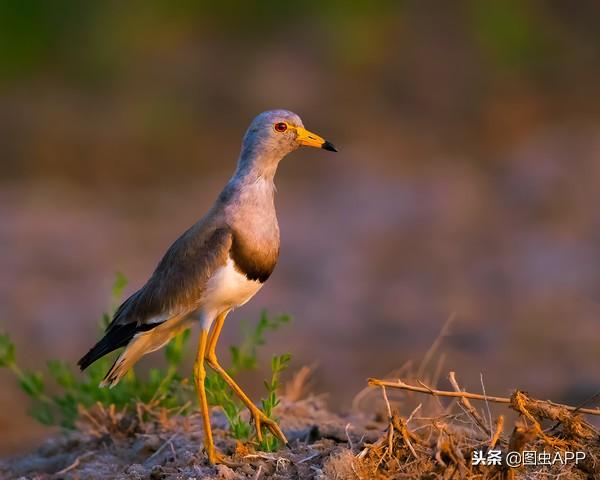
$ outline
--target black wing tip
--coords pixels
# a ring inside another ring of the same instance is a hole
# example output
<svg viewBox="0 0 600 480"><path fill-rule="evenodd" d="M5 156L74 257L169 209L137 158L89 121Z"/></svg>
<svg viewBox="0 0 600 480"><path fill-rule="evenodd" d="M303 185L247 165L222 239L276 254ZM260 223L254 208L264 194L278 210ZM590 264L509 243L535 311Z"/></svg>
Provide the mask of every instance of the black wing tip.
<svg viewBox="0 0 600 480"><path fill-rule="evenodd" d="M108 330L104 337L85 354L77 363L81 371L105 355L117 349L127 345L137 333L144 332L152 329L161 324L162 322L157 323L137 325L136 323L131 323L123 325L114 326Z"/></svg>
<svg viewBox="0 0 600 480"><path fill-rule="evenodd" d="M82 357L77 363L81 371L85 370L89 366L105 354L97 352L97 346L95 346Z"/></svg>
<svg viewBox="0 0 600 480"><path fill-rule="evenodd" d="M96 361L105 355L120 347L127 343L120 344L113 342L109 335L106 335L92 347L77 363L81 371L85 370L89 366Z"/></svg>

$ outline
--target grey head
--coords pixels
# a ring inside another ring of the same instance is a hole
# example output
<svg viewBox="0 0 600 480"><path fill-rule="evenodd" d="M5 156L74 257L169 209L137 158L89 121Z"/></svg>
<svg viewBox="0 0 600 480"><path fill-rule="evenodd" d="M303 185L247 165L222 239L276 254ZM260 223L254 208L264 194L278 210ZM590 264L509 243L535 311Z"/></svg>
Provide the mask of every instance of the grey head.
<svg viewBox="0 0 600 480"><path fill-rule="evenodd" d="M336 152L337 150L332 144L316 134L306 130L300 117L291 111L279 109L263 112L254 118L244 136L238 169L245 170L250 168L273 173L281 159L301 146L309 146Z"/></svg>

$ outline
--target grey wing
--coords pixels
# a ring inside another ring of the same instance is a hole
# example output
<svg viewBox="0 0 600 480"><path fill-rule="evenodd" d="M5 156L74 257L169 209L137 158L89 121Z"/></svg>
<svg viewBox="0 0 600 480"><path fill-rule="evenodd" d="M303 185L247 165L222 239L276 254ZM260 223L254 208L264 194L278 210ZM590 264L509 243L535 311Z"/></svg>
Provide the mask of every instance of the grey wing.
<svg viewBox="0 0 600 480"><path fill-rule="evenodd" d="M145 285L125 301L117 311L111 324L135 323L139 325L161 322L161 318L193 311L199 307L199 301L209 279L215 270L226 263L232 245L232 236L229 228L218 228L207 232L198 227L194 226L185 233L170 247Z"/></svg>
<svg viewBox="0 0 600 480"><path fill-rule="evenodd" d="M168 250L145 285L123 302L117 310L102 339L79 361L79 366L83 369L100 357L127 344L138 333L150 330L175 315L185 315L197 309L203 292L210 277L217 268L226 264L232 243L232 234L228 227L208 228L202 223L198 223L185 232Z"/></svg>

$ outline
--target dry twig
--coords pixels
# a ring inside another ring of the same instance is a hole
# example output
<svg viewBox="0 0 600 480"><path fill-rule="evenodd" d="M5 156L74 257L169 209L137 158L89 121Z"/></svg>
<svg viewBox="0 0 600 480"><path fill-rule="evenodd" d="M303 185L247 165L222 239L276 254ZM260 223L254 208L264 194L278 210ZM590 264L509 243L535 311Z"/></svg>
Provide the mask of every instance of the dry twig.
<svg viewBox="0 0 600 480"><path fill-rule="evenodd" d="M426 353L417 371L417 377L422 377L427 367L434 356L434 355L438 350L444 338L448 336L450 328L454 321L456 316L456 312L453 312L446 321L438 335Z"/></svg>
<svg viewBox="0 0 600 480"><path fill-rule="evenodd" d="M488 401L496 403L509 404L513 404L513 399L506 397L492 396L473 393L462 391L459 392L439 390L426 386L416 386L408 384L400 380L392 381L370 378L367 383L372 386L386 387L428 394L435 396L458 398L464 398L473 400ZM600 415L600 409L583 408L550 402L545 402L550 406L559 408L563 408L571 412L588 414L593 415Z"/></svg>
<svg viewBox="0 0 600 480"><path fill-rule="evenodd" d="M460 402L467 412L479 427L489 436L491 435L491 431L485 423L483 419L477 410L473 407L468 398L464 397L460 397ZM450 382L455 392L463 392L459 385L457 381L455 372L451 371L448 376Z"/></svg>
<svg viewBox="0 0 600 480"><path fill-rule="evenodd" d="M489 448L493 450L498 441L503 430L504 424L504 416L500 415L496 423L496 428L494 434L491 439L490 441Z"/></svg>
<svg viewBox="0 0 600 480"><path fill-rule="evenodd" d="M385 386L381 386L382 394L386 405L388 416L388 453L391 458L393 455L393 440L394 428L392 420L392 413L390 404L387 395L386 391Z"/></svg>
<svg viewBox="0 0 600 480"><path fill-rule="evenodd" d="M147 462L151 461L151 460L157 456L169 445L170 445L175 438L178 434L178 432L176 432L161 445L146 461Z"/></svg>
<svg viewBox="0 0 600 480"><path fill-rule="evenodd" d="M90 456L94 454L95 452L91 451L93 452L87 452L77 457L72 464L61 470L55 473L55 476L60 477L63 475L76 468L80 465L81 460Z"/></svg>

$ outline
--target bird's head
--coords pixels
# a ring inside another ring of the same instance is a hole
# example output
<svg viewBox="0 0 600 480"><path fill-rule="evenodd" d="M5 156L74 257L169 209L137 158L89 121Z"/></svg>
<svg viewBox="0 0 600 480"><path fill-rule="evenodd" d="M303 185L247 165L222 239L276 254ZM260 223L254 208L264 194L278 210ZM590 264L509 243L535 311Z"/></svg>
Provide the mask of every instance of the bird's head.
<svg viewBox="0 0 600 480"><path fill-rule="evenodd" d="M242 148L242 156L247 156L268 158L277 162L287 154L302 146L309 146L337 152L335 146L318 135L305 129L301 119L297 114L286 110L271 110L259 114L251 123L244 137Z"/></svg>

